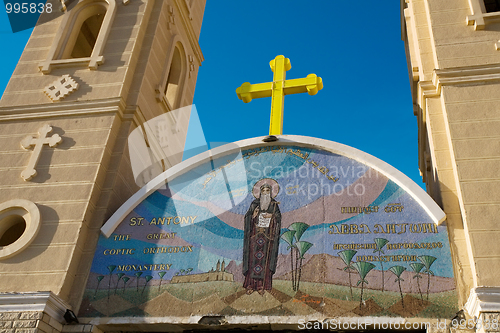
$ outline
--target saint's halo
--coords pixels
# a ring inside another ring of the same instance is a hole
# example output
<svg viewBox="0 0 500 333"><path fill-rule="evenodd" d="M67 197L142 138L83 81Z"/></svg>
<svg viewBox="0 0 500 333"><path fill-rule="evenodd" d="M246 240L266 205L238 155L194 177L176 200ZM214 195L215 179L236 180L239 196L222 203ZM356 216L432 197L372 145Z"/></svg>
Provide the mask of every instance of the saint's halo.
<svg viewBox="0 0 500 333"><path fill-rule="evenodd" d="M271 188L271 198L275 198L279 191L280 190L278 182L276 180L269 178L264 178L256 182L253 188L252 193L255 198L259 198L260 196L260 188L265 184L269 185Z"/></svg>

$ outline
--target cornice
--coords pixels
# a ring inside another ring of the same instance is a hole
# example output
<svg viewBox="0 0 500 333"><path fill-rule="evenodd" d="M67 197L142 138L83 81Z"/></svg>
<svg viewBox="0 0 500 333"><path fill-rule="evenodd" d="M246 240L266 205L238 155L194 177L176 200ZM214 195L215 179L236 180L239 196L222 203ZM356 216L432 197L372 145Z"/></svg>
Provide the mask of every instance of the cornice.
<svg viewBox="0 0 500 333"><path fill-rule="evenodd" d="M67 303L48 290L47 292L21 293L4 293L0 294L0 312L38 311L43 311L61 323L65 323L64 316L66 310L71 308Z"/></svg>
<svg viewBox="0 0 500 333"><path fill-rule="evenodd" d="M443 69L436 69L434 70L432 79L433 83L436 87L447 85L453 85L478 82L483 81L493 81L500 80L500 64L491 64L489 65L462 67Z"/></svg>
<svg viewBox="0 0 500 333"><path fill-rule="evenodd" d="M464 307L465 310L472 316L478 318L481 313L486 312L500 312L500 287L476 287L471 290L469 297Z"/></svg>
<svg viewBox="0 0 500 333"><path fill-rule="evenodd" d="M12 120L56 117L72 115L82 115L104 113L118 113L121 118L124 118L123 110L125 110L125 104L122 98L112 98L110 99L90 101L64 102L51 103L35 105L25 105L4 107L0 107L0 122Z"/></svg>
<svg viewBox="0 0 500 333"><path fill-rule="evenodd" d="M419 85L422 91L423 98L432 97L438 97L441 93L441 88L444 86L448 86L469 84L481 82L496 81L500 80L500 64L493 64L489 65L475 66L450 68L444 69L435 69L432 74L432 79L427 81L419 81Z"/></svg>
<svg viewBox="0 0 500 333"><path fill-rule="evenodd" d="M187 12L187 8L183 7L186 5L181 3L186 0L174 0L176 6L181 17L181 21L188 38L188 40L191 46L192 51L193 51L195 56L198 61L198 66L201 66L201 64L204 60L204 57L202 51L195 33L193 29L192 24L190 24L191 20L189 17L189 13Z"/></svg>

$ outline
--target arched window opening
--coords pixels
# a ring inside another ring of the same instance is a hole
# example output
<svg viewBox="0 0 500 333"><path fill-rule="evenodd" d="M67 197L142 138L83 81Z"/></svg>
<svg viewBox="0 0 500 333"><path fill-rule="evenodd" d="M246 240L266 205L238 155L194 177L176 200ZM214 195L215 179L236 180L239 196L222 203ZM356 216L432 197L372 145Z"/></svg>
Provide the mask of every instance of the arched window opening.
<svg viewBox="0 0 500 333"><path fill-rule="evenodd" d="M86 58L91 56L101 29L107 8L106 4L103 2L99 2L95 4L88 5L79 12L70 35L61 56L61 59Z"/></svg>
<svg viewBox="0 0 500 333"><path fill-rule="evenodd" d="M164 93L167 100L171 107L176 107L176 101L179 89L181 79L182 65L182 61L179 49L180 48L176 47L175 48L167 80L165 87Z"/></svg>
<svg viewBox="0 0 500 333"><path fill-rule="evenodd" d="M79 0L70 4L61 23L47 57L39 66L42 73L47 74L51 72L52 68L71 65L86 66L90 69L96 70L99 65L104 64L104 58L103 54L106 41L109 34L114 17L116 13L116 0Z"/></svg>
<svg viewBox="0 0 500 333"><path fill-rule="evenodd" d="M84 21L81 27L71 54L71 58L79 58L90 57L92 53L94 47L104 18L104 13L99 13L90 17Z"/></svg>

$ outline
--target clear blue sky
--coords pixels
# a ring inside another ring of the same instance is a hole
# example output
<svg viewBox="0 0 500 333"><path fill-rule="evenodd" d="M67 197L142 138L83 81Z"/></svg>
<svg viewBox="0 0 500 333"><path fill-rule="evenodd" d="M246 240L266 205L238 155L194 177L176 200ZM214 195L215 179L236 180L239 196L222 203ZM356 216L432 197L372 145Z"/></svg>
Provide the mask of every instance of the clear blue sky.
<svg viewBox="0 0 500 333"><path fill-rule="evenodd" d="M339 142L367 152L394 166L422 186L417 163L417 132L416 119L413 114L404 46L401 37L399 2L389 1L361 2L320 0L307 2L295 0L250 1L208 0L201 32L200 43L205 60L200 68L194 100L207 142L230 142L268 134L271 98L257 99L246 105L236 97L235 89L244 82L258 83L271 81L273 77L268 62L280 53L291 59L292 69L286 73L288 79L305 77L308 73L314 73L323 78L324 89L314 96L303 94L286 96L285 101L284 134L311 136ZM5 66L0 67L0 93L4 89L31 31L12 33L4 9L0 9L0 33L3 45L8 45L2 56Z"/></svg>

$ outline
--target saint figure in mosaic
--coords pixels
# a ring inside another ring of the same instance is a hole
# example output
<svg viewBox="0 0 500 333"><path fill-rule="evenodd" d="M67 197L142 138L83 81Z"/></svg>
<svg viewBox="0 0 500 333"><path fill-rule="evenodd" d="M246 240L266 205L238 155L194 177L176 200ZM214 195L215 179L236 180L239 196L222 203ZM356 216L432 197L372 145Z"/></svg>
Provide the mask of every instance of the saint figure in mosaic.
<svg viewBox="0 0 500 333"><path fill-rule="evenodd" d="M281 225L281 215L278 202L274 199L279 191L279 184L273 179L266 178L260 180L254 185L253 192L255 199L251 204L244 218L244 236L243 259L243 274L245 277L243 287L247 289L247 295L257 291L262 295L268 290L272 290L272 277L276 270L278 255Z"/></svg>

